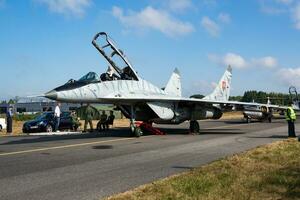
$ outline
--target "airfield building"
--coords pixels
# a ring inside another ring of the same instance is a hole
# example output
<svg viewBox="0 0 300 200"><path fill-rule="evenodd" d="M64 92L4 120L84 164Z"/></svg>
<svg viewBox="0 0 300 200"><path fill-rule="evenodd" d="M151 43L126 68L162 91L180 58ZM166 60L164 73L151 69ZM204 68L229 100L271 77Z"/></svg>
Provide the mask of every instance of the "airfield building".
<svg viewBox="0 0 300 200"><path fill-rule="evenodd" d="M16 104L1 103L0 106L0 114L4 114L11 105L13 108L14 113L21 114L33 114L46 111L54 111L56 105L56 101L49 100L44 98L27 98L19 100ZM81 106L80 104L68 103L61 103L61 110L64 111L68 111L75 110Z"/></svg>

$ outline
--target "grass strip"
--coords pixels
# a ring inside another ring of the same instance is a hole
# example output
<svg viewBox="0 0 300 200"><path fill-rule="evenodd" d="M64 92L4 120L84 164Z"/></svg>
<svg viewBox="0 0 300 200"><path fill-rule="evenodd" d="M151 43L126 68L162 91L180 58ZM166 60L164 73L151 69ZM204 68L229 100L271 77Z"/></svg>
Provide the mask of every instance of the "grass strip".
<svg viewBox="0 0 300 200"><path fill-rule="evenodd" d="M148 200L172 200L176 199L183 200L202 200L200 199L211 200L221 199L228 200L255 200L260 199L277 200L281 199L288 200L300 199L300 142L294 139L288 139L286 140L277 142L256 148L243 153L232 156L192 170L144 185L130 191L106 198L108 200L135 200L139 199Z"/></svg>

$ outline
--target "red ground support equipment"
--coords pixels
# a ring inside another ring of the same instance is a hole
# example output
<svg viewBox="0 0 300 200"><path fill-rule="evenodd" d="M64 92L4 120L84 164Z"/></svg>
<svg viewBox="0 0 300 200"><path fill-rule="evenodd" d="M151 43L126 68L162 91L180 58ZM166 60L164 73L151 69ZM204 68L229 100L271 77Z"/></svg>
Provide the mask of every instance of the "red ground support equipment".
<svg viewBox="0 0 300 200"><path fill-rule="evenodd" d="M148 123L140 121L136 121L135 123L137 127L139 127L144 131L148 132L154 135L165 135L165 133L164 133L157 128L154 128L151 123Z"/></svg>

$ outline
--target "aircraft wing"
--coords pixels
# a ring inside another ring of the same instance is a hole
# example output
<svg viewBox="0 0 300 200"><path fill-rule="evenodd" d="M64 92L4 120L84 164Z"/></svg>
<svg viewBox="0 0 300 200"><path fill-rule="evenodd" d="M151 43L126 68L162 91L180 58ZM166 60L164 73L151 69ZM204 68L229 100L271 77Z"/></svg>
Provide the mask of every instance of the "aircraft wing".
<svg viewBox="0 0 300 200"><path fill-rule="evenodd" d="M137 97L133 95L134 96L123 96L107 97L101 98L101 102L106 102L123 104L142 103L156 102L169 103L177 102L178 103L183 103L191 105L216 105L214 104L233 106L263 106L276 109L287 109L287 107L283 106L268 104L263 104L250 102L228 101L222 101L205 99L189 98L175 97L153 96L144 95L139 97Z"/></svg>

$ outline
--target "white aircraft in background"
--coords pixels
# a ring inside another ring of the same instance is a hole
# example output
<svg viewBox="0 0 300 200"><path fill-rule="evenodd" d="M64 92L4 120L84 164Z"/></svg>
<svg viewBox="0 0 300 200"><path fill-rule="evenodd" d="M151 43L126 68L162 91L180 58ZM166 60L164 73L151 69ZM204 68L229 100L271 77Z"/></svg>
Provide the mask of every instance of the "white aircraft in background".
<svg viewBox="0 0 300 200"><path fill-rule="evenodd" d="M216 87L212 93L202 99L190 98L182 97L180 76L179 71L175 69L164 90L143 79L138 75L122 51L116 46L111 38L104 32L99 32L94 38L92 43L95 47L107 61L109 65L107 72L103 73L99 76L94 72L90 72L78 80L71 79L67 83L52 90L43 95L50 99L63 102L113 104L119 108L124 115L131 120L130 127L133 135L140 136L142 132L139 127L135 124L135 120L148 123L167 124L179 124L190 119L190 132L198 133L200 128L197 120L210 119L219 119L222 115L224 110L231 109L234 105L238 106L253 105L253 103L246 103L234 101L228 101L230 92L230 86L232 75L232 70L230 66L227 69Z"/></svg>
<svg viewBox="0 0 300 200"><path fill-rule="evenodd" d="M268 96L267 104L257 104L253 103L253 105L247 105L243 106L243 112L244 118L247 123L250 123L253 119L258 120L262 122L266 121L270 123L272 122L273 115L274 111L279 112L282 116L287 109L287 106L282 106L272 105L269 97ZM290 97L294 103L293 102L293 106L294 110L299 111L300 104L299 103L298 94L296 89L293 85L289 89Z"/></svg>

